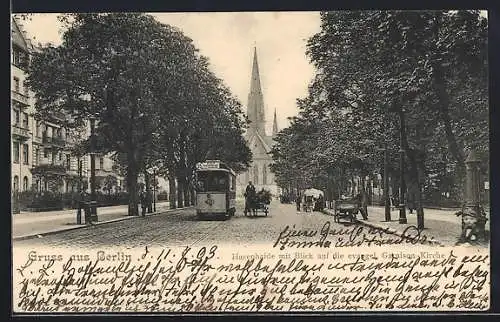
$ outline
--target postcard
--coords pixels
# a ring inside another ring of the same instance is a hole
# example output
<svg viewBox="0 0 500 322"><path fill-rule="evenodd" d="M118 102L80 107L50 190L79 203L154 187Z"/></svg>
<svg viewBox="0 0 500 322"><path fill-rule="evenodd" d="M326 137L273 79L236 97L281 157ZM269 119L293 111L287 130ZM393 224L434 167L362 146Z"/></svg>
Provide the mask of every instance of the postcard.
<svg viewBox="0 0 500 322"><path fill-rule="evenodd" d="M457 11L354 10L319 12L243 12L11 14L11 106L12 300L13 314L133 313L334 312L487 311L490 307L490 269L488 23L487 11Z"/></svg>

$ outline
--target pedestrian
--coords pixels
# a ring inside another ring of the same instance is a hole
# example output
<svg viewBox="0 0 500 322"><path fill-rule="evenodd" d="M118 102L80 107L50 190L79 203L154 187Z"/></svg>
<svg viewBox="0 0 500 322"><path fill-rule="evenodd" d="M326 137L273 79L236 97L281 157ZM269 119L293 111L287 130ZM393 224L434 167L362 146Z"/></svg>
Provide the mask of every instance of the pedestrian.
<svg viewBox="0 0 500 322"><path fill-rule="evenodd" d="M416 195L418 191L418 187L417 187L413 184L411 184L407 192L407 205L410 214L413 214L413 211L416 210Z"/></svg>
<svg viewBox="0 0 500 322"><path fill-rule="evenodd" d="M250 180L245 190L244 197L245 195L245 215L250 211L253 206L252 207L252 202L254 201L256 194L256 189L254 185L252 183Z"/></svg>
<svg viewBox="0 0 500 322"><path fill-rule="evenodd" d="M296 207L297 211L300 211L301 209L301 196L302 195L298 194L295 200L296 202Z"/></svg>
<svg viewBox="0 0 500 322"><path fill-rule="evenodd" d="M319 195L315 203L314 210L317 211L323 211L323 210L325 206L324 202L324 198L323 195Z"/></svg>
<svg viewBox="0 0 500 322"><path fill-rule="evenodd" d="M141 191L140 196L141 209L142 211L141 213L144 218L145 216L148 204L147 203L147 197L145 192L143 191Z"/></svg>

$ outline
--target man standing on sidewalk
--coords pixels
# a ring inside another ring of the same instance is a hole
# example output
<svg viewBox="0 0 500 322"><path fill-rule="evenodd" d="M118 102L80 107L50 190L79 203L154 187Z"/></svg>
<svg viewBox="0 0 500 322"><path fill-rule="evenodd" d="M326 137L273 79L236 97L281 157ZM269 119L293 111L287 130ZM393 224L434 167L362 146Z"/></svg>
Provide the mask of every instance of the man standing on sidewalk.
<svg viewBox="0 0 500 322"><path fill-rule="evenodd" d="M301 201L302 197L300 193L298 194L297 195L295 199L296 205L297 212L298 211L302 210L301 209Z"/></svg>
<svg viewBox="0 0 500 322"><path fill-rule="evenodd" d="M141 190L140 196L141 210L141 214L144 218L145 216L148 204L147 199L146 193L145 192Z"/></svg>

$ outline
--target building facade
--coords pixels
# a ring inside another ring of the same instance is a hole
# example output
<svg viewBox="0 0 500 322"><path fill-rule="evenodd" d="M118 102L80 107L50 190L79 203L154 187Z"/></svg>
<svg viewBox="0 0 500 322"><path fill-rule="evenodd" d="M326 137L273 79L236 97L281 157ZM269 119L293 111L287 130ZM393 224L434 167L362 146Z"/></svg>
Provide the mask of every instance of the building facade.
<svg viewBox="0 0 500 322"><path fill-rule="evenodd" d="M33 116L35 109L33 95L25 85L31 55L37 48L32 43L24 30L20 21L13 17L11 21L11 41L12 45L11 53L11 191L26 191L30 190L68 192L77 191L79 179L79 163L81 164L84 189L89 190L90 166L90 155L78 157L73 154L72 149L82 138L87 138L90 134L89 128L78 131L67 129L60 125L67 115L55 110L48 119L36 120ZM98 182L103 182L98 186L103 190L107 176L115 176L116 190L123 190L123 179L113 171L113 162L108 155L96 155L96 177Z"/></svg>
<svg viewBox="0 0 500 322"><path fill-rule="evenodd" d="M278 130L275 110L272 135L267 135L266 130L265 108L263 95L260 78L256 47L254 49L253 62L250 86L247 105L247 115L250 122L249 127L245 134L245 139L253 154L253 161L250 167L247 171L240 173L237 177L237 188L240 194L244 193L245 187L251 180L258 190L263 188L270 191L276 196L280 193L276 184L274 176L270 169L272 158L270 153L273 143L273 137L277 134Z"/></svg>
<svg viewBox="0 0 500 322"><path fill-rule="evenodd" d="M34 110L29 91L24 84L25 79L27 75L26 71L29 65L30 57L30 53L33 49L32 44L20 28L16 20L13 20L11 39L12 46L11 51L11 186L13 191L28 190L32 182L32 177L31 172L32 162L31 153L33 144L32 137L33 118L31 116Z"/></svg>

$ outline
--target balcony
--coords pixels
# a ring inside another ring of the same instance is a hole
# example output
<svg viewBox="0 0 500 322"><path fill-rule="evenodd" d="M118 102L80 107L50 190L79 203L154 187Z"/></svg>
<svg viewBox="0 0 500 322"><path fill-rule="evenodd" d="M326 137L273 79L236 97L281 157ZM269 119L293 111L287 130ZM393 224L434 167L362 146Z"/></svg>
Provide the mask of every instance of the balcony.
<svg viewBox="0 0 500 322"><path fill-rule="evenodd" d="M63 112L57 111L52 111L54 112L50 112L50 118L58 123L58 121L64 121L66 120L66 116Z"/></svg>
<svg viewBox="0 0 500 322"><path fill-rule="evenodd" d="M43 136L42 141L42 143L46 146L64 147L66 142L65 142L64 138L59 136L51 137L47 136Z"/></svg>
<svg viewBox="0 0 500 322"><path fill-rule="evenodd" d="M30 101L28 96L20 93L16 91L12 90L11 89L12 98L17 104L23 107L26 107L30 105Z"/></svg>
<svg viewBox="0 0 500 322"><path fill-rule="evenodd" d="M14 125L11 127L12 135L14 138L21 140L28 140L31 136L31 131L28 129L21 127L18 125Z"/></svg>
<svg viewBox="0 0 500 322"><path fill-rule="evenodd" d="M33 143L41 144L43 140L41 136L37 136L35 134L32 138Z"/></svg>
<svg viewBox="0 0 500 322"><path fill-rule="evenodd" d="M49 174L54 175L64 175L66 174L66 170L64 166L63 165L59 165L47 163L40 163L39 165L32 168L31 171L33 175L45 175Z"/></svg>

